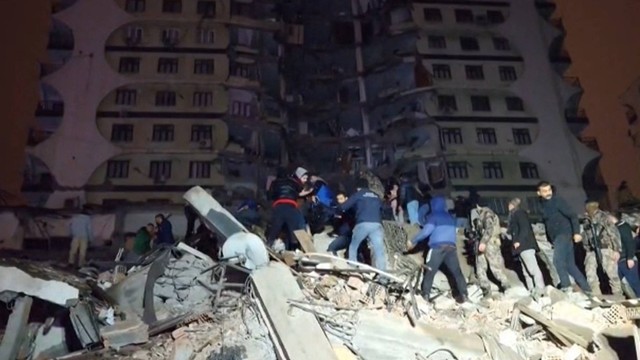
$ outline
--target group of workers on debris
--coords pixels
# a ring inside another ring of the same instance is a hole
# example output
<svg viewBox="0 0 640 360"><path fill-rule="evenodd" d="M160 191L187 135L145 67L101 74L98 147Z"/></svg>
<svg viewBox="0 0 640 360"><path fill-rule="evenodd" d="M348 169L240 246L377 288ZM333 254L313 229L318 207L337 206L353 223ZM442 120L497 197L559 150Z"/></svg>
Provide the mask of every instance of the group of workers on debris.
<svg viewBox="0 0 640 360"><path fill-rule="evenodd" d="M350 195L341 191L333 195L327 183L321 178L300 167L291 174L282 169L268 187L268 196L272 204L272 214L266 233L267 245L276 250L293 250L299 246L293 231L306 230L312 233L321 232L325 225L332 225L334 238L327 250L335 255L339 250L346 250L346 257L351 261L368 262L366 240L371 251L373 266L385 271L387 262L382 221L389 209L391 220L403 222L406 213L407 222L422 229L409 241L407 253L422 241L428 242L421 292L424 299L428 302L435 275L442 265L447 267L455 282L459 302L468 301L467 282L461 270L457 248L458 231L467 224L460 220L460 209L455 210L455 217L450 213L446 198L437 195L421 205L419 200L423 195L418 187L410 182L408 177L401 177L399 182L389 183L384 199L369 188L369 181L365 178L358 179L355 184L356 192ZM475 259L475 276L485 299L492 296L491 283L488 276L489 269L504 291L512 287L506 273L502 249L502 241L508 241L513 254L519 258L527 287L534 298L542 296L545 285L544 278L536 256L540 250L539 242L543 241L552 243L552 260L546 264L552 276L560 283L552 284L564 291L573 291L571 278L586 295L601 295L598 267L607 275L612 295L622 295L621 279L625 278L634 293L640 297L640 279L635 255L638 227L623 220L620 213L613 215L600 209L597 201L589 200L585 204L586 216L583 222L561 197L555 194L551 183L542 181L537 188L547 240L536 239L527 211L522 209L520 198L511 198L506 229L502 228L497 214L478 196L470 196L469 223L465 233L473 248L472 254ZM578 268L574 251L574 243L582 243L586 252L585 262L586 276ZM311 211L301 209L301 199L310 203Z"/></svg>

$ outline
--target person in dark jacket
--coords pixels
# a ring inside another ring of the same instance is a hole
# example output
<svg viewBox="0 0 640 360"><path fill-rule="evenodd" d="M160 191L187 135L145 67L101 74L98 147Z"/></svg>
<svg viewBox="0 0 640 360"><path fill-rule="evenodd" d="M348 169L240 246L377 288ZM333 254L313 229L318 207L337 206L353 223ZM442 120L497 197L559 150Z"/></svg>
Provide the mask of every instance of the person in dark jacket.
<svg viewBox="0 0 640 360"><path fill-rule="evenodd" d="M172 224L166 218L163 214L157 214L155 217L156 227L157 225L156 245L169 245L167 246L174 245L175 241L172 230Z"/></svg>
<svg viewBox="0 0 640 360"><path fill-rule="evenodd" d="M520 208L521 200L518 198L513 198L509 203L508 233L511 237L514 254L519 256L527 287L534 297L542 295L545 286L544 279L536 258L536 254L538 247L529 218L526 212Z"/></svg>
<svg viewBox="0 0 640 360"><path fill-rule="evenodd" d="M357 261L358 248L363 241L368 238L369 242L374 254L374 259L375 267L381 270L386 270L386 259L384 243L384 230L381 221L382 200L374 192L369 189L369 184L367 179L361 178L356 183L357 192L352 195L345 203L339 206L339 209L344 212L354 208L355 212L356 223L349 248L349 260L353 261Z"/></svg>
<svg viewBox="0 0 640 360"><path fill-rule="evenodd" d="M617 212L616 226L620 233L622 249L618 265L618 270L620 279L626 278L636 297L640 297L640 277L638 273L638 262L635 255L636 247L636 239L640 230L637 226L632 226L622 219L622 214Z"/></svg>
<svg viewBox="0 0 640 360"><path fill-rule="evenodd" d="M194 235L195 225L195 223L198 218L198 214L195 210L191 205L187 203L184 208L184 212L187 222L187 227L185 236L185 240L189 238Z"/></svg>
<svg viewBox="0 0 640 360"><path fill-rule="evenodd" d="M303 187L303 181L307 175L303 168L297 168L295 177L290 176L285 169L279 169L277 177L271 184L268 191L269 200L273 201L272 206L272 216L270 226L267 235L267 244L272 247L275 240L284 229L286 233L285 245L287 250L292 250L296 247L298 243L293 232L297 230L306 230L306 225L304 217L298 206L298 198L310 195L313 189L305 191Z"/></svg>
<svg viewBox="0 0 640 360"><path fill-rule="evenodd" d="M430 203L431 212L426 217L422 229L412 240L408 245L409 251L420 242L429 239L429 251L426 258L426 265L422 285L422 295L425 301L429 301L431 289L435 275L443 262L454 277L457 288L461 296L460 302L465 302L468 296L467 289L467 284L461 270L456 248L457 231L456 228L456 220L447 212L446 198L439 196L435 196Z"/></svg>
<svg viewBox="0 0 640 360"><path fill-rule="evenodd" d="M414 185L406 175L401 178L401 182L399 186L398 195L399 204L408 216L409 223L413 225L419 225L419 217L418 213L419 207L419 194L415 184Z"/></svg>
<svg viewBox="0 0 640 360"><path fill-rule="evenodd" d="M537 193L541 200L541 208L544 222L548 237L554 246L553 261L558 273L560 280L560 288L565 291L569 291L571 287L569 275L571 275L584 293L591 294L591 289L584 274L582 274L576 264L574 252L574 242L578 243L582 241L578 219L575 213L561 197L554 196L552 187L549 182L543 181L538 184L537 189Z"/></svg>

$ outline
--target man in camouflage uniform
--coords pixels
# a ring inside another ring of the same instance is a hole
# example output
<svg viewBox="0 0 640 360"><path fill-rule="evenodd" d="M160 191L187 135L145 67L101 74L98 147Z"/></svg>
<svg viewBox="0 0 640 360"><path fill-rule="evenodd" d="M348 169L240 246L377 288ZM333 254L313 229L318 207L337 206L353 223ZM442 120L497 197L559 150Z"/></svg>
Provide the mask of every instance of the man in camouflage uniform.
<svg viewBox="0 0 640 360"><path fill-rule="evenodd" d="M540 258L544 263L548 271L552 281L553 286L557 286L560 282L560 279L556 268L553 262L553 245L549 241L546 232L545 225L542 223L536 223L531 225L532 226L539 250L540 250L538 254Z"/></svg>
<svg viewBox="0 0 640 360"><path fill-rule="evenodd" d="M585 226L585 241L582 241L586 251L585 263L585 268L587 280L592 289L594 295L601 295L600 284L597 271L598 269L598 261L597 250L601 255L601 265L608 278L613 295L622 295L621 283L618 272L618 261L620 257L621 245L621 241L619 232L609 213L600 210L598 201L588 201L585 206L587 214L587 223Z"/></svg>
<svg viewBox="0 0 640 360"><path fill-rule="evenodd" d="M488 277L489 266L493 275L501 284L503 289L505 290L511 287L508 279L506 275L506 270L503 258L501 252L501 246L500 235L501 231L499 217L490 208L481 206L478 203L477 208L478 221L476 223L482 235L478 247L478 251L476 267L476 275L484 296L487 297L491 295L491 283Z"/></svg>

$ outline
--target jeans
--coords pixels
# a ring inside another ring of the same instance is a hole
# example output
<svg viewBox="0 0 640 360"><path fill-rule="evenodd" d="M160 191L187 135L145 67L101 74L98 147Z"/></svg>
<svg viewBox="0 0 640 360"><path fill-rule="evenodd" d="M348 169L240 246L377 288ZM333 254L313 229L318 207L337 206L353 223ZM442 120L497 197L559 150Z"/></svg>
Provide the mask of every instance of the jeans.
<svg viewBox="0 0 640 360"><path fill-rule="evenodd" d="M419 203L416 199L407 203L407 211L408 215L409 223L413 225L419 225Z"/></svg>
<svg viewBox="0 0 640 360"><path fill-rule="evenodd" d="M618 262L618 271L620 279L626 278L629 284L634 292L636 297L640 297L640 277L638 273L638 262L637 258L634 258L635 262L634 261L634 265L630 270L627 266L626 260L622 260Z"/></svg>
<svg viewBox="0 0 640 360"><path fill-rule="evenodd" d="M444 245L437 248L430 249L427 255L426 261L426 265L423 278L421 291L424 298L428 299L430 294L434 278L440 266L443 262L454 277L457 289L462 296L467 297L467 284L461 270L457 254L456 247L452 245Z"/></svg>
<svg viewBox="0 0 640 360"><path fill-rule="evenodd" d="M384 230L381 223L367 222L357 223L354 228L352 238L349 247L349 261L357 261L358 249L361 243L368 238L373 252L375 267L381 270L386 270L386 258L383 237L384 239Z"/></svg>
<svg viewBox="0 0 640 360"><path fill-rule="evenodd" d="M533 248L528 250L522 251L519 255L521 262L523 273L525 277L526 284L528 289L531 290L535 289L540 291L543 290L545 285L543 276L536 259L536 252Z"/></svg>
<svg viewBox="0 0 640 360"><path fill-rule="evenodd" d="M553 244L554 248L553 253L553 262L557 270L560 281L560 287L564 289L571 286L569 275L573 277L575 281L582 290L586 292L592 292L584 274L580 271L575 262L574 247L572 239L570 235L560 235L555 237Z"/></svg>
<svg viewBox="0 0 640 360"><path fill-rule="evenodd" d="M293 250L295 246L298 243L293 232L296 230L306 230L306 225L305 220L300 210L293 205L285 204L275 205L273 209L270 227L267 238L267 245L272 246L275 239L279 236L283 229L286 229L287 233L287 239L285 240L286 250Z"/></svg>
<svg viewBox="0 0 640 360"><path fill-rule="evenodd" d="M337 252L348 248L351 241L351 236L347 235L341 235L337 237L329 244L327 251L333 254L333 255L337 255Z"/></svg>

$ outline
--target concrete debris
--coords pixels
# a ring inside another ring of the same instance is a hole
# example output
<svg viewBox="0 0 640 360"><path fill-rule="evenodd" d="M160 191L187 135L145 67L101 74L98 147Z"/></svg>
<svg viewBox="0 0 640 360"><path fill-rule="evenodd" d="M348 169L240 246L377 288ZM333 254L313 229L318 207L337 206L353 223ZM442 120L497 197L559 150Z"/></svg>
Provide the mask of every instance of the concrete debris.
<svg viewBox="0 0 640 360"><path fill-rule="evenodd" d="M79 298L80 291L75 287L65 282L46 275L52 274L52 270L43 266L43 267L35 271L29 271L35 268L29 262L29 266L20 265L12 266L0 266L0 289L3 291L8 291L25 294L34 297L62 306L68 306Z"/></svg>

